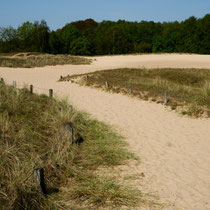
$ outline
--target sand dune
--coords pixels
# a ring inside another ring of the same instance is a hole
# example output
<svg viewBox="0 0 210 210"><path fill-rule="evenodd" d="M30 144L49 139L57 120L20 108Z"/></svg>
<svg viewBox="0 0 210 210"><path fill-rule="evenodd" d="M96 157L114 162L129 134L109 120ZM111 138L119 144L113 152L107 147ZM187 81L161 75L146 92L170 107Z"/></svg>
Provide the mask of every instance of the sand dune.
<svg viewBox="0 0 210 210"><path fill-rule="evenodd" d="M53 88L55 93L60 97L67 96L73 105L79 109L89 112L94 117L115 126L118 131L125 136L131 150L135 152L140 157L141 161L140 165L131 164L123 168L131 173L144 173L146 176L139 181L139 187L152 192L156 192L160 197L160 201L171 204L164 209L201 210L210 209L210 119L192 119L187 117L183 117L173 112L167 111L162 105L139 100L118 94L111 94L95 89L80 86L66 82L56 82L61 75L76 74L105 69L124 67L150 67L148 68L165 67L194 68L210 68L210 55L194 55L164 54L162 55L142 55L112 56L94 57L95 61L90 66L84 65L75 66L71 65L28 69L20 69L0 68L0 77L4 77L7 83L11 84L14 79L20 85L27 84L31 84L42 89L35 89L38 93L45 92L50 88Z"/></svg>

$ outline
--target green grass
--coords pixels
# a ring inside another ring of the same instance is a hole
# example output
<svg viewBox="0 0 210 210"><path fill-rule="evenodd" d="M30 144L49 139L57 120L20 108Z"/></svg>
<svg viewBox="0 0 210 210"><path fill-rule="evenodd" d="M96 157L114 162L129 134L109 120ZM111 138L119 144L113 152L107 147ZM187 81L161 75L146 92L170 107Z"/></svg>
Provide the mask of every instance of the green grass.
<svg viewBox="0 0 210 210"><path fill-rule="evenodd" d="M53 55L47 54L29 53L21 53L14 55L10 55L0 54L0 67L24 68L41 67L50 65L51 66L56 65L75 64L73 65L86 64L90 64L92 60L83 57L66 55Z"/></svg>
<svg viewBox="0 0 210 210"><path fill-rule="evenodd" d="M79 78L81 79L75 81L80 84L94 87L117 93L129 94L129 88L132 88L132 92L131 95L145 100L150 100L159 103L163 103L164 92L168 92L168 97L169 101L167 105L171 107L172 110L178 110L185 111L188 115L196 117L203 116L210 116L210 69L117 69L113 70L98 71L93 73L79 75L67 76L59 81L70 81L74 82L74 79ZM110 87L106 88L105 86L105 81L108 81ZM88 75L88 80L86 79L86 75Z"/></svg>
<svg viewBox="0 0 210 210"><path fill-rule="evenodd" d="M95 208L100 206L104 208L111 208L123 206L129 207L138 205L145 205L144 196L139 190L126 186L117 179L113 178L112 174L107 177L100 173L100 168L108 168L127 163L127 160L136 158L133 154L127 151L123 138L114 132L110 126L90 118L87 114L78 112L74 110L70 111L69 110L67 101L61 101L42 95L30 94L27 89L17 89L5 85L1 81L0 86L0 186L0 206L6 209L66 209L67 207L71 209L79 209L82 205L88 210L90 206ZM43 197L37 188L34 178L32 174L33 170L39 167L44 168L45 173L47 190L50 195L47 197ZM66 122L72 122L74 129L74 140L83 139L82 143L74 143L67 138L64 127Z"/></svg>

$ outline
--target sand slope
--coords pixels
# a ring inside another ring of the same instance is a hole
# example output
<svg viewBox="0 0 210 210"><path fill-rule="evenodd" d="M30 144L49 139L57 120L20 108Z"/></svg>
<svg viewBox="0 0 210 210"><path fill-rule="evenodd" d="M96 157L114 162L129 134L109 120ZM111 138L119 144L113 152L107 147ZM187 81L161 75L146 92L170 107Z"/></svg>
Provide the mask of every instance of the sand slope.
<svg viewBox="0 0 210 210"><path fill-rule="evenodd" d="M148 67L152 68L157 67L210 68L210 55L191 55L165 54L163 55L113 56L95 57L96 61L90 66L83 65L75 66L70 65L29 69L18 69L0 68L0 77L4 77L9 84L15 79L19 85L27 84L31 84L42 89L35 89L38 93L45 92L52 87L58 96L68 96L73 105L80 109L88 112L98 119L111 124L117 128L119 132L126 136L129 143L130 149L140 156L141 160L141 164L137 166L132 164L125 169L130 170L130 173L139 173L144 172L145 176L141 181L143 184L139 182L139 186L156 193L160 196L162 202L166 202L171 203L164 209L176 209L203 210L210 209L210 119L192 119L180 116L175 113L167 111L162 105L139 100L118 94L111 94L90 88L80 86L66 82L59 83L55 81L62 75L90 72L96 70L123 67Z"/></svg>

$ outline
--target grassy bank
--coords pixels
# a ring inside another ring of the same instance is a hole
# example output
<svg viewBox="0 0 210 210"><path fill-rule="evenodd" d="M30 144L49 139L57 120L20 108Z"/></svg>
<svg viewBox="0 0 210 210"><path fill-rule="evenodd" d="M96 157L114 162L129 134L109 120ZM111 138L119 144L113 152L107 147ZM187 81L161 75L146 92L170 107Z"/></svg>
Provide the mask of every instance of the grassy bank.
<svg viewBox="0 0 210 210"><path fill-rule="evenodd" d="M113 70L99 71L92 73L80 75L76 75L65 77L59 81L69 81L76 82L80 84L94 87L117 93L129 94L129 88L131 88L131 95L145 100L150 100L159 103L163 103L163 97L165 92L168 92L168 101L167 105L171 107L172 110L176 110L182 113L197 117L202 116L210 116L210 69L117 69ZM107 80L109 84L108 88L104 85Z"/></svg>
<svg viewBox="0 0 210 210"><path fill-rule="evenodd" d="M69 110L68 104L64 101L60 101L50 98L45 95L30 94L27 89L23 89L19 90L9 86L0 83L0 179L0 206L7 209L80 209L81 205L84 209L97 208L116 208L123 206L130 208L134 206L151 205L151 202L145 199L143 194L138 190L126 185L121 182L111 174L108 176L100 172L100 168L111 168L118 165L127 163L128 159L135 159L134 155L127 151L122 137L118 135L108 126L95 120L90 119L88 115L74 110ZM32 173L34 168L44 168L47 192L47 197L42 196L38 189ZM74 134L73 143L68 137L65 130L65 124L72 121L74 130Z"/></svg>
<svg viewBox="0 0 210 210"><path fill-rule="evenodd" d="M0 54L0 67L25 68L39 67L48 66L59 65L72 64L76 65L83 64L90 64L92 60L82 57L66 55L52 55L48 54L30 53L20 53L18 54Z"/></svg>

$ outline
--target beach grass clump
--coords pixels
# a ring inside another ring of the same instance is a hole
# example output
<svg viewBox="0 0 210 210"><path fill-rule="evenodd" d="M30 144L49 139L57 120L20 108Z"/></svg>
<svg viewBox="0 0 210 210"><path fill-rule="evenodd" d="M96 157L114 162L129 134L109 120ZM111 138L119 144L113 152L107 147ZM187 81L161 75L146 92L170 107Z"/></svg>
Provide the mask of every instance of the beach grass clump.
<svg viewBox="0 0 210 210"><path fill-rule="evenodd" d="M144 205L143 199L143 195L139 190L126 186L117 179L113 178L111 173L107 178L99 168L111 168L122 164L126 164L128 159L137 159L134 155L127 151L125 143L120 135L116 134L110 126L92 119L87 114L68 109L69 105L65 100L59 101L44 95L31 94L26 88L22 89L18 89L8 86L1 82L0 85L0 182L0 206L6 209L61 209L72 208L72 202L77 208L84 206L86 209L99 207L108 208L115 208L123 205L129 207L129 206ZM34 168L43 168L45 173L45 179L47 192L47 196L43 196L38 187L33 175ZM65 125L70 122L73 124L74 133L73 138L73 142L66 134Z"/></svg>
<svg viewBox="0 0 210 210"><path fill-rule="evenodd" d="M88 198L92 206L105 206L107 202L108 203L112 203L113 207L122 206L127 206L134 207L138 205L140 205L139 206L144 204L143 194L129 186L127 186L117 183L116 178L115 178L108 176L104 176L100 177L85 175L84 174L78 178L78 185L74 185L71 189L69 185L70 191L69 189L68 194L81 201L81 202L86 198Z"/></svg>
<svg viewBox="0 0 210 210"><path fill-rule="evenodd" d="M134 69L124 68L122 69L116 69L112 70L98 71L91 73L80 75L76 75L64 77L59 81L69 81L76 82L80 84L103 89L103 90L118 93L127 94L146 100L150 100L154 102L160 103L164 103L164 93L167 92L168 94L168 101L167 105L171 107L172 111L177 109L185 112L191 116L198 117L206 115L210 109L210 69L173 69L169 68L161 69ZM108 82L110 86L106 87L106 82Z"/></svg>
<svg viewBox="0 0 210 210"><path fill-rule="evenodd" d="M0 55L0 67L22 68L42 67L47 66L63 65L68 64L78 65L81 64L89 64L91 63L91 59L90 59L83 57L67 55L58 55L46 54L28 53L21 53L11 56Z"/></svg>

